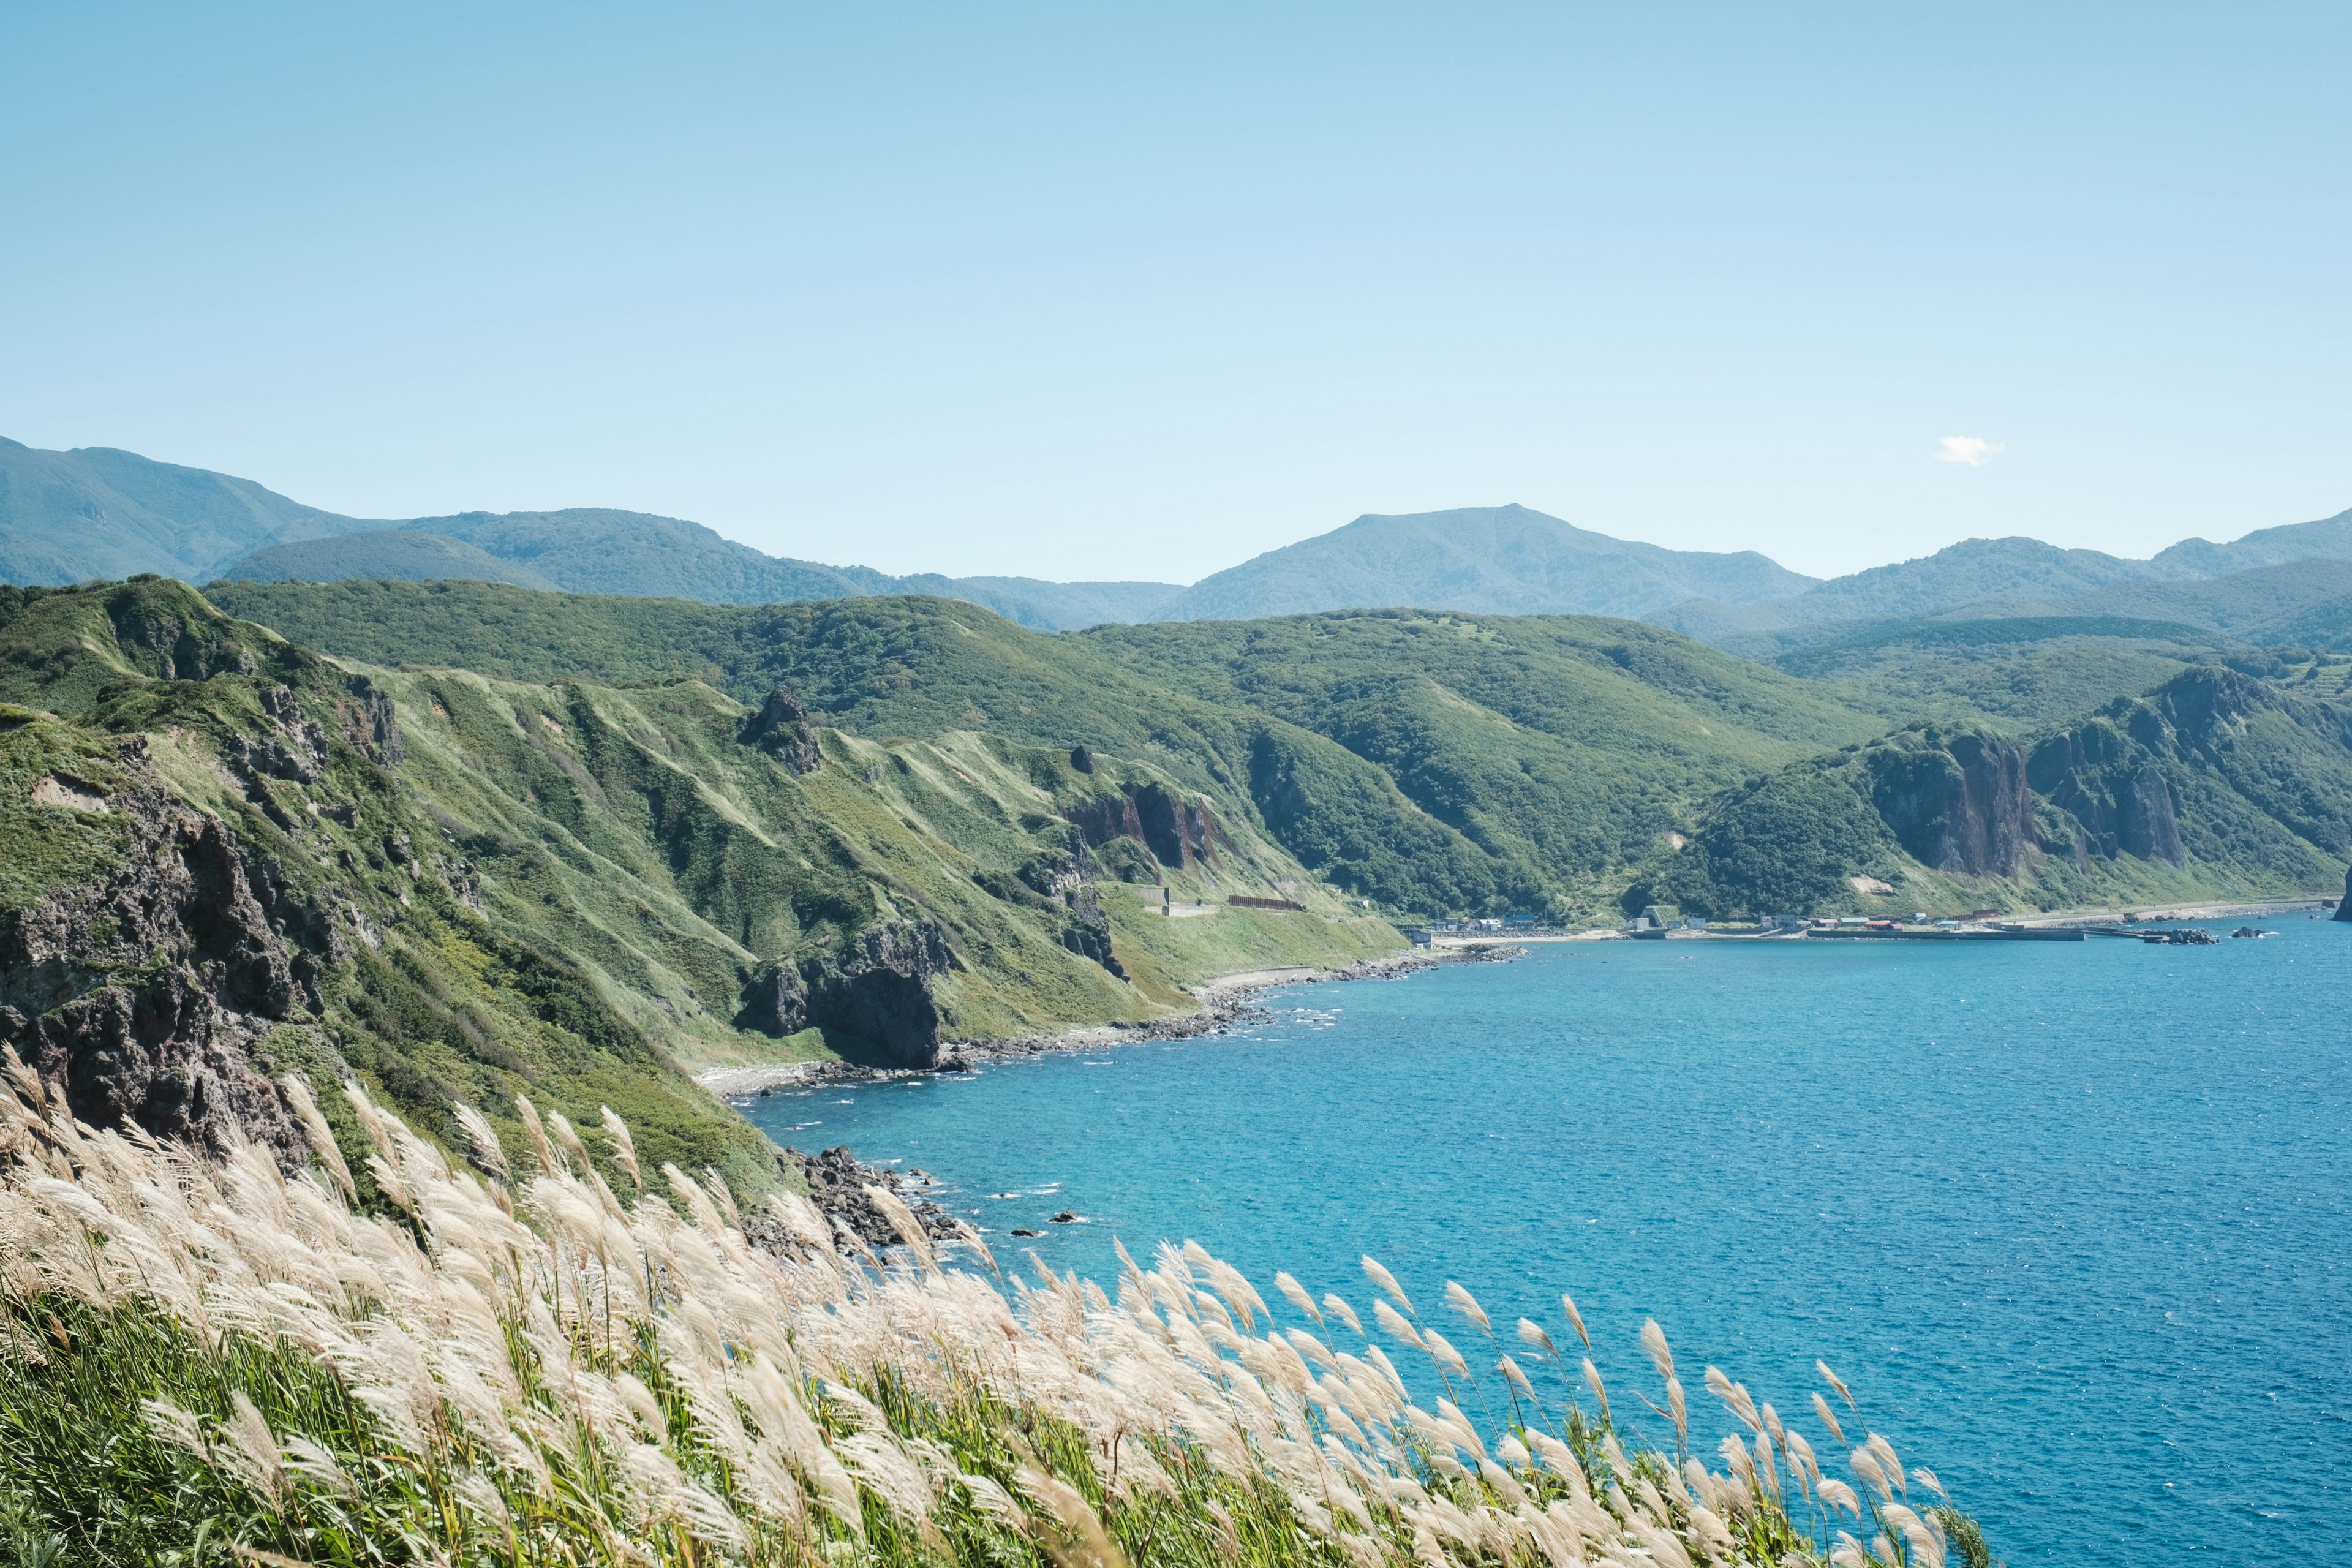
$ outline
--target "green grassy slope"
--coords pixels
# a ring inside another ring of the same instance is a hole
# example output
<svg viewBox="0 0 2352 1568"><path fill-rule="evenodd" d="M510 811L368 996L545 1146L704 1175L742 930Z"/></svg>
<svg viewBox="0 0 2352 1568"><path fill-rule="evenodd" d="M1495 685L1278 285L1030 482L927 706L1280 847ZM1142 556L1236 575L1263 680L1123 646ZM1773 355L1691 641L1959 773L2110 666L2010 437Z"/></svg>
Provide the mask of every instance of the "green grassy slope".
<svg viewBox="0 0 2352 1568"><path fill-rule="evenodd" d="M606 1103L653 1132L648 1157L720 1165L755 1187L770 1178L761 1141L685 1078L697 1066L872 1050L877 1043L834 1027L780 1040L737 1025L762 973L851 956L877 931L931 930L946 959L929 986L947 1038L987 1038L1189 1008L1185 987L1213 974L1279 963L1329 966L1397 949L1398 936L1307 873L1251 817L1191 789L1155 756L1038 744L943 720L919 738L809 728L803 754L763 745L751 709L700 680L520 683L455 669L395 670L332 661L222 613L181 584L152 579L90 590L0 594L0 939L30 911L141 873L131 819L218 825L275 922L237 940L283 947L312 989L255 1012L274 1071L300 1065L326 1080L353 1069L426 1125L444 1131L453 1098L502 1117L519 1090L588 1126ZM1196 802L1192 848L1083 835L1075 825L1156 802ZM0 1029L37 1029L72 997L41 992L32 958ZM140 956L77 958L89 989L157 981ZM1169 921L1156 911L1160 889L1219 908L1202 920ZM1287 895L1304 913L1234 910L1235 893ZM1102 950L1087 948L1087 900L1100 903ZM224 984L194 959L197 992Z"/></svg>
<svg viewBox="0 0 2352 1568"><path fill-rule="evenodd" d="M1078 638L1134 672L1224 705L1253 709L1324 735L1383 769L1423 810L1569 902L1605 899L1661 835L1687 827L1695 803L1743 775L1883 727L1882 721L1807 684L1643 624L1583 617L1478 617L1386 612L1324 615L1271 621L1096 628Z"/></svg>
<svg viewBox="0 0 2352 1568"><path fill-rule="evenodd" d="M1033 635L976 607L937 599L875 598L740 608L659 601L538 595L481 584L217 584L223 605L305 642L373 663L453 665L526 681L697 678L749 701L782 681L826 721L862 737L921 739L959 729L1050 746L1087 745L1117 755L1150 759L1184 786L1208 793L1233 816L1256 818L1288 852L1328 881L1403 914L1538 908L1553 883L1543 869L1499 844L1481 844L1408 798L1390 773L1313 729L1242 703L1181 690L1113 657L1108 644ZM1660 636L1633 626L1637 640Z"/></svg>

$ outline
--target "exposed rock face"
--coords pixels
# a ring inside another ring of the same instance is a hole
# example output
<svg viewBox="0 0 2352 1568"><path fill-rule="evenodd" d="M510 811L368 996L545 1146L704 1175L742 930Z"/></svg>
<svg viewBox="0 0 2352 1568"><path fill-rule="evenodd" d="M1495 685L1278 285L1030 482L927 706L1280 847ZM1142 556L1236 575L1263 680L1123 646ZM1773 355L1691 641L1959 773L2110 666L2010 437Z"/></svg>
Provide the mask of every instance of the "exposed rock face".
<svg viewBox="0 0 2352 1568"><path fill-rule="evenodd" d="M779 684L769 695L760 711L745 720L740 737L744 743L759 745L796 774L803 776L817 770L823 756L807 721L805 710L789 688Z"/></svg>
<svg viewBox="0 0 2352 1568"><path fill-rule="evenodd" d="M1916 750L1885 750L1869 758L1874 782L1873 804L1909 855L1939 871L1973 876L2011 876L2040 838L2033 821L2025 755L2017 745L1985 734L1960 734L1937 747Z"/></svg>
<svg viewBox="0 0 2352 1568"><path fill-rule="evenodd" d="M772 963L762 966L744 991L742 1006L733 1021L736 1026L781 1038L808 1027L807 994L796 967L784 963Z"/></svg>
<svg viewBox="0 0 2352 1568"><path fill-rule="evenodd" d="M1213 863L1217 851L1230 848L1230 841L1208 806L1155 783L1126 784L1118 795L1099 797L1079 804L1067 814L1089 847L1101 848L1122 836L1141 841L1160 866L1184 869L1197 864Z"/></svg>
<svg viewBox="0 0 2352 1568"><path fill-rule="evenodd" d="M344 952L334 910L313 909L289 894L276 875L254 876L228 827L145 786L116 795L110 803L132 833L131 852L121 868L51 894L0 921L0 1033L45 1080L62 1087L72 1113L99 1127L134 1123L157 1136L221 1149L237 1133L265 1145L290 1170L308 1158L308 1142L289 1105L256 1059L263 1041L284 1022L303 1020L303 982ZM300 943L290 956L285 933L291 931Z"/></svg>
<svg viewBox="0 0 2352 1568"><path fill-rule="evenodd" d="M2352 869L2347 869L2345 896L2337 904L2333 919L2337 921L2352 922Z"/></svg>
<svg viewBox="0 0 2352 1568"><path fill-rule="evenodd" d="M736 1025L780 1037L816 1025L877 1044L893 1066L927 1068L938 1061L941 1020L933 988L934 981L955 966L943 927L929 919L875 925L858 933L840 954L806 957L796 966L776 963L762 967L745 990Z"/></svg>
<svg viewBox="0 0 2352 1568"><path fill-rule="evenodd" d="M352 701L339 705L346 742L383 766L396 768L404 762L404 750L394 704L389 695L364 676L354 676L350 684Z"/></svg>
<svg viewBox="0 0 2352 1568"><path fill-rule="evenodd" d="M1114 954L1108 920L1096 889L1087 886L1071 894L1072 921L1061 932L1060 941L1066 950L1096 962L1115 977L1126 980L1128 973Z"/></svg>
<svg viewBox="0 0 2352 1568"><path fill-rule="evenodd" d="M2101 720L2046 739L2035 748L2026 773L2032 788L2076 820L2090 852L2108 859L2123 853L2179 868L2185 862L2177 800L2167 778L2120 728ZM2144 723L2159 721L2152 710L2142 708L2133 716Z"/></svg>

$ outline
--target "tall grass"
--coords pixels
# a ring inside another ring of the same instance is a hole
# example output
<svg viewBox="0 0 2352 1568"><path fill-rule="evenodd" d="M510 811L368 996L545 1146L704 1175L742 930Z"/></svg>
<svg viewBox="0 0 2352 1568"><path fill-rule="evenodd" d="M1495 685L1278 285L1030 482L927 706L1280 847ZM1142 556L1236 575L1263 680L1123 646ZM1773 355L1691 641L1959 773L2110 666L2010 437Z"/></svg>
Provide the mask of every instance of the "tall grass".
<svg viewBox="0 0 2352 1568"><path fill-rule="evenodd" d="M1417 1370L1412 1384L1347 1302L1277 1277L1297 1326L1280 1327L1250 1280L1193 1244L1160 1247L1149 1269L1125 1254L1115 1293L1075 1276L1000 1280L976 1237L945 1262L891 1194L872 1193L907 1237L887 1265L795 1195L746 1216L716 1177L640 1171L620 1120L589 1133L632 1188L626 1201L600 1176L579 1131L518 1105L532 1147L511 1159L481 1117L459 1111L477 1145L460 1164L349 1088L390 1213L356 1212L352 1181L305 1098L322 1165L289 1180L256 1148L215 1163L141 1136L80 1125L11 1054L0 1106L0 1513L20 1561L110 1564L465 1564L471 1568L940 1565L960 1568L1336 1568L1809 1563L1934 1565L1982 1560L1973 1525L1916 1497L1942 1489L1874 1434L1851 1446L1852 1484L1824 1473L1807 1437L1714 1367L1703 1378L1735 1429L1703 1453L1665 1334L1644 1329L1653 1379L1620 1382L1613 1415L1599 1368L1525 1320L1511 1355L1473 1296L1449 1287L1465 1354L1369 1258L1379 1324ZM1853 1405L1832 1377L1812 1413L1840 1449ZM1654 1411L1656 1443L1637 1442L1625 1408ZM1587 1376L1595 1411L1563 1394Z"/></svg>

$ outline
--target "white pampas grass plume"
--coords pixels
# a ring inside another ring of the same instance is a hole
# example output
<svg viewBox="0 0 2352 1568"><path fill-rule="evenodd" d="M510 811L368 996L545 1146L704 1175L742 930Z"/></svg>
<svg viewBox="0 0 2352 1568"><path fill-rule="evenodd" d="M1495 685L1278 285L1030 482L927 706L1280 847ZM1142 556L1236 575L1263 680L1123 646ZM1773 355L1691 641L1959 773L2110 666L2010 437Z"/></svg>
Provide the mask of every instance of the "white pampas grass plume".
<svg viewBox="0 0 2352 1568"><path fill-rule="evenodd" d="M511 1174L500 1141L486 1118L468 1105L455 1103L452 1114L472 1147L474 1162L487 1173L501 1182L511 1182Z"/></svg>
<svg viewBox="0 0 2352 1568"><path fill-rule="evenodd" d="M1529 1381L1513 1358L1507 1354L1497 1360L1496 1368L1515 1393L1532 1401L1537 1397Z"/></svg>
<svg viewBox="0 0 2352 1568"><path fill-rule="evenodd" d="M885 1216L925 1269L936 1272L939 1266L929 1239L917 1216L897 1195L878 1184L869 1184L862 1189L865 1195Z"/></svg>
<svg viewBox="0 0 2352 1568"><path fill-rule="evenodd" d="M1654 1318L1645 1320L1640 1333L1641 1343L1662 1378L1670 1379L1674 1376L1674 1362L1666 1337L1662 1328Z"/></svg>
<svg viewBox="0 0 2352 1568"><path fill-rule="evenodd" d="M151 1398L142 1401L142 1408L148 1413L150 1427L160 1440L185 1450L200 1458L209 1457L201 1424L194 1414L168 1400Z"/></svg>
<svg viewBox="0 0 2352 1568"><path fill-rule="evenodd" d="M1896 1489L1907 1494L1907 1482L1905 1471L1891 1444L1881 1436L1874 1432L1866 1435L1864 1446L1874 1456Z"/></svg>
<svg viewBox="0 0 2352 1568"><path fill-rule="evenodd" d="M286 1099L295 1110L310 1142L312 1153L349 1200L357 1202L356 1184L336 1142L332 1130L310 1092L307 1084L299 1073L289 1073L281 1085Z"/></svg>
<svg viewBox="0 0 2352 1568"><path fill-rule="evenodd" d="M1820 1480L1817 1490L1823 1502L1834 1509L1843 1509L1858 1519L1863 1511L1859 1497L1852 1487L1836 1479L1824 1477Z"/></svg>
<svg viewBox="0 0 2352 1568"><path fill-rule="evenodd" d="M558 1156L551 1146L544 1123L531 1102L524 1095L517 1094L515 1100L517 1112L533 1146L533 1151L544 1174L551 1178L560 1174Z"/></svg>
<svg viewBox="0 0 2352 1568"><path fill-rule="evenodd" d="M602 1121L615 1148L614 1159L617 1165L627 1173L635 1188L640 1192L644 1191L645 1184L631 1133L624 1121L606 1105L600 1108Z"/></svg>
<svg viewBox="0 0 2352 1568"><path fill-rule="evenodd" d="M1824 1398L1818 1393L1813 1393L1811 1396L1815 1412L1837 1442L1843 1444L1846 1438L1840 1424L1832 1408Z"/></svg>
<svg viewBox="0 0 2352 1568"><path fill-rule="evenodd" d="M1323 1305L1348 1325L1349 1329L1360 1337L1365 1337L1364 1330L1354 1310L1342 1299L1332 1293L1327 1293L1323 1300Z"/></svg>
<svg viewBox="0 0 2352 1568"><path fill-rule="evenodd" d="M1420 1331L1384 1300L1374 1298L1374 1315L1381 1327L1393 1337L1420 1348L1425 1349Z"/></svg>
<svg viewBox="0 0 2352 1568"><path fill-rule="evenodd" d="M1562 1306L1570 1321L1588 1352L1592 1349L1591 1342L1580 1314L1571 1296L1563 1292L1561 1299Z"/></svg>
<svg viewBox="0 0 2352 1568"><path fill-rule="evenodd" d="M1517 1320L1517 1337L1529 1346L1539 1349L1547 1355L1555 1360L1559 1359L1558 1352L1548 1331L1531 1320L1523 1317Z"/></svg>
<svg viewBox="0 0 2352 1568"><path fill-rule="evenodd" d="M1516 1437L1507 1435L1495 1446L1495 1454L1501 1462L1516 1468L1525 1468L1533 1463L1532 1454Z"/></svg>
<svg viewBox="0 0 2352 1568"><path fill-rule="evenodd" d="M1322 1314L1310 1295L1292 1275L1278 1270L1275 1278L1277 1288L1284 1296L1319 1325L1324 1321Z"/></svg>
<svg viewBox="0 0 2352 1568"><path fill-rule="evenodd" d="M1367 1253L1361 1257L1361 1265L1366 1274L1378 1288L1387 1292L1407 1314L1417 1316L1408 1298L1391 1273Z"/></svg>
<svg viewBox="0 0 2352 1568"><path fill-rule="evenodd" d="M1491 1325L1487 1314L1468 1290L1456 1282L1450 1280L1446 1283L1444 1294L1448 1306L1470 1320L1491 1337Z"/></svg>
<svg viewBox="0 0 2352 1568"><path fill-rule="evenodd" d="M1472 1375L1465 1359L1434 1328L1422 1330L1423 1349L1444 1367L1466 1380Z"/></svg>
<svg viewBox="0 0 2352 1568"><path fill-rule="evenodd" d="M1923 1466L1913 1468L1910 1472L1911 1479L1918 1480L1923 1486L1948 1503L1948 1493L1932 1470Z"/></svg>
<svg viewBox="0 0 2352 1568"><path fill-rule="evenodd" d="M1853 1449L1849 1458L1850 1466L1884 1500L1892 1501L1894 1495L1892 1483L1871 1449L1866 1446Z"/></svg>
<svg viewBox="0 0 2352 1568"><path fill-rule="evenodd" d="M1828 1384L1836 1392L1851 1411L1857 1408L1847 1386L1831 1369L1825 1361L1816 1360L1816 1371Z"/></svg>
<svg viewBox="0 0 2352 1568"><path fill-rule="evenodd" d="M1583 1361L1582 1371L1586 1383L1599 1402L1604 1420L1610 1419L1610 1407L1602 1378L1595 1363L1589 1357Z"/></svg>

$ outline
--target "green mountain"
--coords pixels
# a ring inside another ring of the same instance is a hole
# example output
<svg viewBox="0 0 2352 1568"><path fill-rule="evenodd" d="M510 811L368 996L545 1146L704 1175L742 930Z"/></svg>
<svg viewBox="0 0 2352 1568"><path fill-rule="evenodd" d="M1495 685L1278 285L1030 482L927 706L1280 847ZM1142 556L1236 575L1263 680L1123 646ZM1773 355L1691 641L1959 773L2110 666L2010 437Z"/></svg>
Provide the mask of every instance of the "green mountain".
<svg viewBox="0 0 2352 1568"><path fill-rule="evenodd" d="M454 1142L453 1098L504 1121L518 1091L585 1126L608 1104L628 1118L648 1159L717 1164L755 1190L779 1178L763 1140L687 1078L692 1068L834 1054L919 1064L948 1042L1161 1016L1193 1005L1184 987L1211 974L1276 963L1340 964L1402 943L1286 855L1179 718L1131 727L1132 748L1047 746L962 715L971 695L914 690L891 647L1028 637L981 610L940 601L871 600L881 624L835 606L802 624L811 689L888 722L855 733L770 685L754 704L691 679L513 680L461 669L395 669L328 658L222 612L180 584L151 579L90 589L0 591L0 1037L67 1088L84 1116L220 1143L232 1133L299 1147L281 1075L299 1068L323 1084L352 1071ZM1232 893L1286 897L1297 912L1231 907ZM1159 913L1163 890L1215 913L1177 921ZM1006 698L1025 688L1014 668L990 688Z"/></svg>
<svg viewBox="0 0 2352 1568"><path fill-rule="evenodd" d="M2183 541L2143 563L2085 550L2063 550L2022 537L1968 540L1930 555L1832 579L1792 596L1747 601L1702 596L1648 614L1645 617L1719 646L1750 650L1776 636L1839 625L1927 616L2014 617L2033 615L2171 619L2227 630L2239 604L2268 600L2274 615L2301 601L2295 580L2300 570L2321 581L2340 583L2352 558L2352 510L2320 521L2258 531L2225 546L2200 540ZM2232 579L2237 586L2208 594L2197 584L2199 579Z"/></svg>
<svg viewBox="0 0 2352 1568"><path fill-rule="evenodd" d="M1792 594L1813 583L1752 552L1729 554L1683 552L1610 538L1517 505L1403 515L1368 514L1336 531L1265 553L1204 579L1160 610L1160 619L1237 620L1342 609L1417 605L1496 615L1596 614L1633 618L1696 596L1736 605Z"/></svg>
<svg viewBox="0 0 2352 1568"><path fill-rule="evenodd" d="M158 462L110 447L47 452L0 438L0 582L57 584L152 572L199 579L226 562L267 545L382 526L308 508L242 479Z"/></svg>
<svg viewBox="0 0 2352 1568"><path fill-rule="evenodd" d="M1664 901L1703 914L2050 909L2110 903L2330 894L2343 879L2352 831L2352 658L2322 656L2273 668L2268 679L2219 664L2190 668L2147 693L2021 738L1970 724L1920 726L1755 777L1708 804L1687 843L1660 851L1625 893L1626 908Z"/></svg>
<svg viewBox="0 0 2352 1568"><path fill-rule="evenodd" d="M506 514L475 513L394 521L355 519L301 505L244 479L100 447L47 452L0 439L0 583L51 585L152 573L198 582L216 580L472 579L586 593L670 596L722 604L759 604L880 594L933 593L984 605L1019 623L1045 630L1074 629L1103 619L1148 619L1182 589L1171 584L1089 582L1065 584L1006 577L894 576L869 569L772 557L685 520L600 508Z"/></svg>

